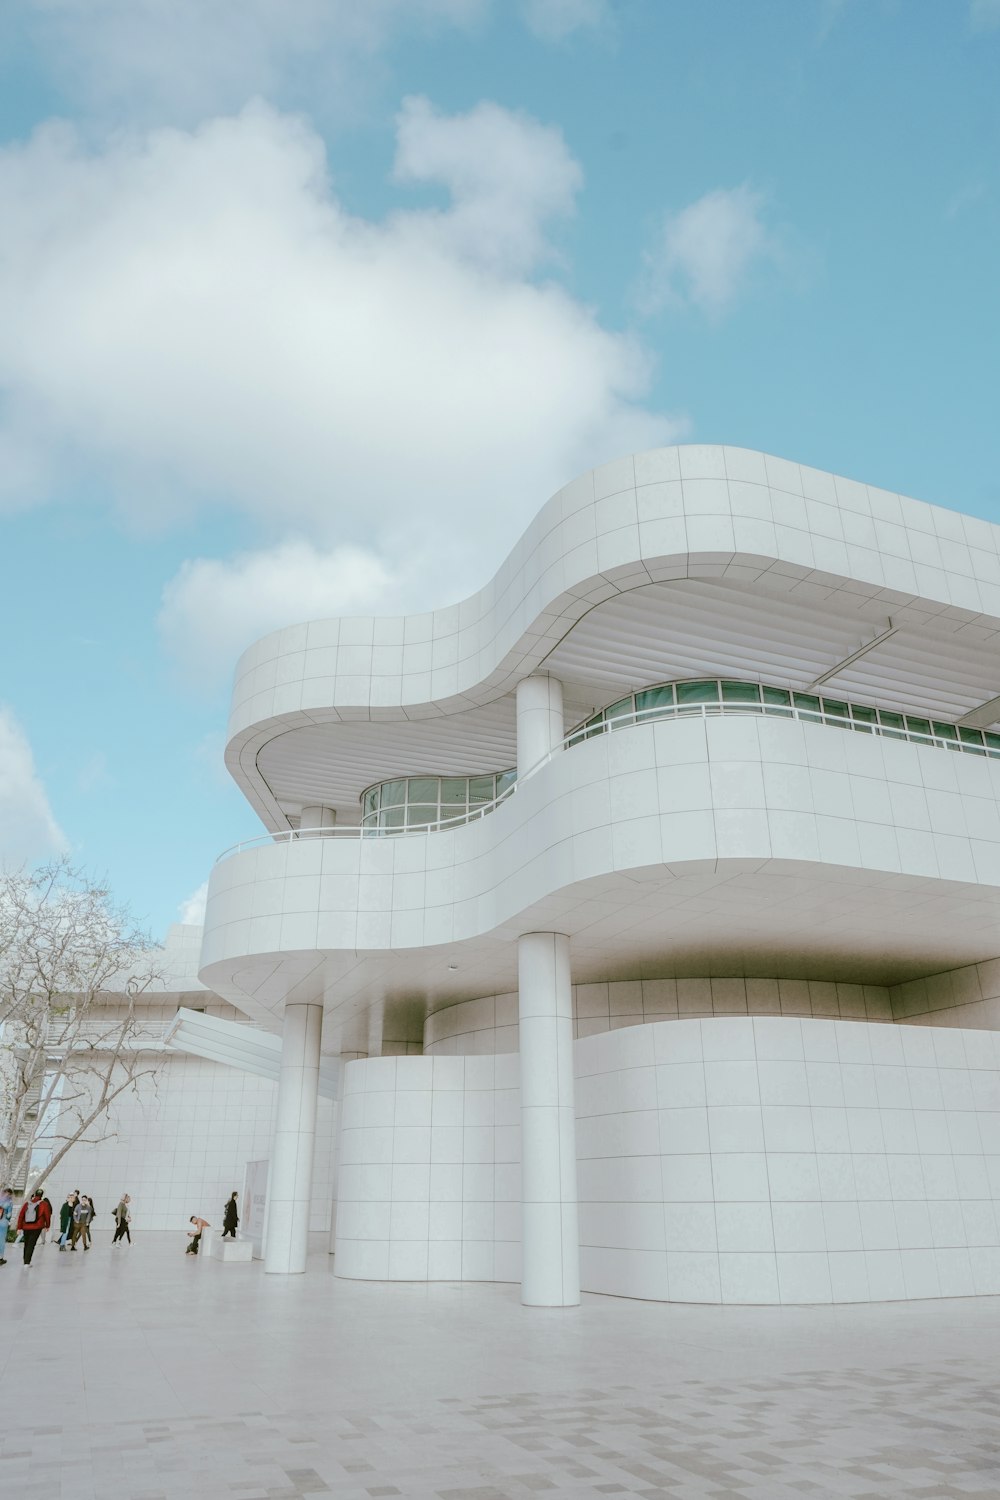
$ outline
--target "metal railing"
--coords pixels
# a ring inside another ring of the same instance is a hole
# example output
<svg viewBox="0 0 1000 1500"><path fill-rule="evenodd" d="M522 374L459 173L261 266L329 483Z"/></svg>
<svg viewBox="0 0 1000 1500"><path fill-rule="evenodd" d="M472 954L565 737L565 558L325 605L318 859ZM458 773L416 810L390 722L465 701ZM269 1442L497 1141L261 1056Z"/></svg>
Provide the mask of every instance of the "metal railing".
<svg viewBox="0 0 1000 1500"><path fill-rule="evenodd" d="M394 827L337 825L323 828L283 830L246 839L221 852L216 864L251 848L315 839L378 839L390 837L421 836L479 822L516 794L517 790L554 759L558 753L601 735L658 720L729 717L765 717L819 724L860 733L1000 760L1000 750L939 736L857 720L817 709L788 705L716 702L712 703L658 706L615 715L600 722L577 727L494 800L450 817L407 826Z"/></svg>

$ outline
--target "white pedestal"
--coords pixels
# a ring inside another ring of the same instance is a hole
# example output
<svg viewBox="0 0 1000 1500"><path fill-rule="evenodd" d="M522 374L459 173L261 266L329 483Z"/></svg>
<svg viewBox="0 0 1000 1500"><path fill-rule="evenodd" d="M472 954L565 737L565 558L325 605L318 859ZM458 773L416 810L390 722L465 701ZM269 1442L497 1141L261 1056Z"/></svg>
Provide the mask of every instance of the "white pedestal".
<svg viewBox="0 0 1000 1500"><path fill-rule="evenodd" d="M251 1263L253 1258L253 1243L249 1240L234 1240L230 1238L220 1239L214 1242L212 1250L212 1258L225 1262Z"/></svg>

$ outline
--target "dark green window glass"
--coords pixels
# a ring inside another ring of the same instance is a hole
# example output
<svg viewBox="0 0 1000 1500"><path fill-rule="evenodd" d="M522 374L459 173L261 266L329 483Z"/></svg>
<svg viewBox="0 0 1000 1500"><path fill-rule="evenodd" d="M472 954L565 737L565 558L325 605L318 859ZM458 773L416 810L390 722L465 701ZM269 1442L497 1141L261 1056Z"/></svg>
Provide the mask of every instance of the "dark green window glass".
<svg viewBox="0 0 1000 1500"><path fill-rule="evenodd" d="M380 804L382 808L399 806L403 804L405 800L406 783L402 780L383 783L380 789Z"/></svg>
<svg viewBox="0 0 1000 1500"><path fill-rule="evenodd" d="M855 721L866 724L875 724L877 717L875 708L855 704L850 705L851 716Z"/></svg>
<svg viewBox="0 0 1000 1500"><path fill-rule="evenodd" d="M674 691L672 683L641 691L635 694L636 709L640 712L672 707L674 703Z"/></svg>
<svg viewBox="0 0 1000 1500"><path fill-rule="evenodd" d="M1000 735L985 730L984 738L987 748L991 751L1000 753Z"/></svg>
<svg viewBox="0 0 1000 1500"><path fill-rule="evenodd" d="M781 706L788 706L791 702L791 696L788 690L767 686L763 686L762 691L763 700L766 705Z"/></svg>
<svg viewBox="0 0 1000 1500"><path fill-rule="evenodd" d="M793 698L796 709L803 711L810 711L818 714L820 710L820 700L818 696L802 693L794 693Z"/></svg>
<svg viewBox="0 0 1000 1500"><path fill-rule="evenodd" d="M423 804L430 803L436 804L438 799L438 778L410 778L408 784L407 801L412 804L417 803Z"/></svg>
<svg viewBox="0 0 1000 1500"><path fill-rule="evenodd" d="M884 710L878 710L879 722L886 728L902 730L904 726L904 719L901 713Z"/></svg>
<svg viewBox="0 0 1000 1500"><path fill-rule="evenodd" d="M846 702L824 698L823 701L823 710L826 715L841 719L845 719L849 717L849 709Z"/></svg>
<svg viewBox="0 0 1000 1500"><path fill-rule="evenodd" d="M929 737L931 733L931 726L928 720L907 715L906 718L906 724L907 728L910 733Z"/></svg>
<svg viewBox="0 0 1000 1500"><path fill-rule="evenodd" d="M747 704L758 704L760 700L760 688L758 684L753 683L730 681L723 681L721 685L722 691L722 701L726 703Z"/></svg>
<svg viewBox="0 0 1000 1500"><path fill-rule="evenodd" d="M957 741L959 737L957 727L952 724L936 721L932 721L933 734L938 738L951 741Z"/></svg>
<svg viewBox="0 0 1000 1500"><path fill-rule="evenodd" d="M441 784L440 800L442 805L463 805L467 802L468 783L466 778L441 778Z"/></svg>
<svg viewBox="0 0 1000 1500"><path fill-rule="evenodd" d="M960 740L964 746L968 747L970 753L985 754L982 734L980 730L960 726L958 730Z"/></svg>
<svg viewBox="0 0 1000 1500"><path fill-rule="evenodd" d="M681 682L676 684L677 701L678 705L714 703L719 702L719 684L717 680L707 681Z"/></svg>
<svg viewBox="0 0 1000 1500"><path fill-rule="evenodd" d="M606 721L631 716L634 711L633 697L629 696L619 700L604 709L604 717Z"/></svg>
<svg viewBox="0 0 1000 1500"><path fill-rule="evenodd" d="M477 805L491 801L495 798L495 778L491 776L481 776L469 778L469 804Z"/></svg>

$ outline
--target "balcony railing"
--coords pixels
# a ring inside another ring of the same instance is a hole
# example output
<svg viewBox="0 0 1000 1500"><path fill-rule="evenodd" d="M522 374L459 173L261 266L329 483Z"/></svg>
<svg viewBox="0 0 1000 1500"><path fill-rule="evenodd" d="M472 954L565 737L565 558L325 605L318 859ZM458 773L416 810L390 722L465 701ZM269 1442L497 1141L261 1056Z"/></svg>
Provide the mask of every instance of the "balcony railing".
<svg viewBox="0 0 1000 1500"><path fill-rule="evenodd" d="M993 746L984 739L974 742L948 736L869 721L863 722L849 716L794 704L714 703L663 705L614 714L581 724L494 800L454 816L402 827L335 826L301 830L289 829L260 835L236 844L218 856L217 863L251 848L315 839L365 839L424 835L471 824L491 814L560 752L601 735L655 721L750 716L802 721L946 750L1000 760L1000 737L991 735L987 738L998 742Z"/></svg>

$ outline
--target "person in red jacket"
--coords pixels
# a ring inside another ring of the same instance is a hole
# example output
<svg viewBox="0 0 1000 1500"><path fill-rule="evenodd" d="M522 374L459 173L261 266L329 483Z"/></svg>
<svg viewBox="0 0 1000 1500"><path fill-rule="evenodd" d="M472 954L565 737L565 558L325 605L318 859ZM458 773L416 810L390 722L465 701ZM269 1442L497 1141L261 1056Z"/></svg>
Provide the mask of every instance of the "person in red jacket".
<svg viewBox="0 0 1000 1500"><path fill-rule="evenodd" d="M36 1190L22 1206L17 1221L17 1229L22 1232L23 1246L23 1262L26 1267L30 1267L36 1243L41 1233L50 1226L51 1218L50 1210L41 1192Z"/></svg>

